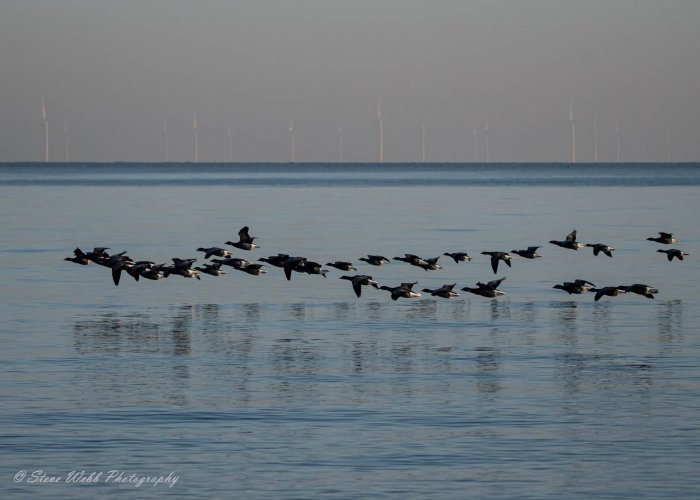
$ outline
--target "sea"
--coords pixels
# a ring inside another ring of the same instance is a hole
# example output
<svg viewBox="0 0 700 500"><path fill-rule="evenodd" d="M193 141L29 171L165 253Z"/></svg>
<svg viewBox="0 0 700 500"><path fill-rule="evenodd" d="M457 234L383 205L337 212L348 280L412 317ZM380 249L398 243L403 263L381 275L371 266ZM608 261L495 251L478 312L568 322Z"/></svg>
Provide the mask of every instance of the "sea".
<svg viewBox="0 0 700 500"><path fill-rule="evenodd" d="M160 164L0 163L0 340L0 447L0 498L297 498L696 499L700 484L700 164L552 164ZM327 275L292 274L290 281L274 266L258 277L228 267L224 276L136 281L126 274L115 287L109 268L64 261L77 248L109 247L108 253L126 252L132 259L171 263L171 258L206 260L198 248L219 246L249 261L282 253L322 263ZM386 287L414 281L417 292L454 283L460 297L445 299L422 292L419 298L392 300L389 292L364 286L359 298L342 275L367 274ZM631 293L594 299L594 294L570 295L553 285L582 278L600 287L643 283L659 289L653 299ZM536 260L513 255L511 268L502 263L495 274L485 251L509 251L539 246ZM613 245L613 258L586 247L574 251L551 244L577 229L578 241ZM460 289L501 277L504 295L491 300ZM408 253L438 260L443 269L429 271L392 259ZM247 252L226 244L246 225L259 247ZM386 256L391 262L377 268L358 260L370 254ZM679 242L668 246L646 239L670 231ZM690 255L670 262L659 250L674 247ZM345 273L324 264L350 260L359 270ZM473 259L457 263L443 253L466 251Z"/></svg>

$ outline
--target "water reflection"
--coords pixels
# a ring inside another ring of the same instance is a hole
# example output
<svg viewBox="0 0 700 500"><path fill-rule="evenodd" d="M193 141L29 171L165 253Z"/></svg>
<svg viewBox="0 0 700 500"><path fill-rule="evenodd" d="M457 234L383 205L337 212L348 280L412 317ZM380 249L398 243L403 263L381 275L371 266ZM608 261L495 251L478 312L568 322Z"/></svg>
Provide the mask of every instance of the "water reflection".
<svg viewBox="0 0 700 500"><path fill-rule="evenodd" d="M502 386L499 375L499 371L501 364L501 353L498 348L488 347L476 347L476 374L475 374L477 390L481 393L492 394L502 390Z"/></svg>
<svg viewBox="0 0 700 500"><path fill-rule="evenodd" d="M665 302L660 305L658 309L658 316L657 320L659 336L659 340L664 343L671 343L683 340L682 330L683 320L682 316L683 308L683 304L681 300L678 299Z"/></svg>
<svg viewBox="0 0 700 500"><path fill-rule="evenodd" d="M156 353L180 355L190 353L191 339L191 306L183 306L174 316L170 325L164 325L144 314L132 314L121 316L114 313L106 313L96 318L80 319L73 324L73 345L76 352L80 354L86 354L106 352L116 354L123 352L138 353Z"/></svg>
<svg viewBox="0 0 700 500"><path fill-rule="evenodd" d="M640 360L630 356L601 353L577 353L567 352L556 356L559 375L565 393L571 395L578 393L587 393L604 391L613 394L641 396L648 393L653 385L654 365L651 357L646 356ZM601 398L605 402L612 402L610 398Z"/></svg>
<svg viewBox="0 0 700 500"><path fill-rule="evenodd" d="M578 341L577 335L578 325L578 316L579 312L578 305L575 301L562 301L558 302L551 302L550 305L556 312L554 316L555 328L559 327L558 340L568 347L573 347L577 345Z"/></svg>

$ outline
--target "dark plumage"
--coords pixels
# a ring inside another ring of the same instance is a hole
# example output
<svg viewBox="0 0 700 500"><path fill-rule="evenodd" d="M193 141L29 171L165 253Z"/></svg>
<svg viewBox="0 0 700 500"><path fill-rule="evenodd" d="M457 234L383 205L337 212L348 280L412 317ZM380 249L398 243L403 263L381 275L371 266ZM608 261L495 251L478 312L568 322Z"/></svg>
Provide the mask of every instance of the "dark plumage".
<svg viewBox="0 0 700 500"><path fill-rule="evenodd" d="M188 278L195 278L200 280L199 271L191 269L192 264L198 259L193 258L191 259L186 259L172 258L173 264L172 266L168 266L163 269L164 275L166 277L171 274L182 276Z"/></svg>
<svg viewBox="0 0 700 500"><path fill-rule="evenodd" d="M212 263L205 263L201 266L195 267L196 270L201 272L207 274L214 276L220 276L226 274L225 272L221 270L222 262L214 262Z"/></svg>
<svg viewBox="0 0 700 500"><path fill-rule="evenodd" d="M289 255L285 254L278 253L278 255L265 258L259 258L258 261L265 262L275 267L283 268L285 262L291 257Z"/></svg>
<svg viewBox="0 0 700 500"><path fill-rule="evenodd" d="M664 244L672 244L680 241L672 237L672 233L660 232L658 237L648 237L647 240L656 242Z"/></svg>
<svg viewBox="0 0 700 500"><path fill-rule="evenodd" d="M489 255L491 258L491 266L493 270L494 274L497 273L498 265L499 261L504 261L510 268L511 266L510 260L512 259L512 256L505 252L496 251L490 252L492 251L485 251L480 253L484 255Z"/></svg>
<svg viewBox="0 0 700 500"><path fill-rule="evenodd" d="M577 279L572 282L565 282L561 284L554 285L553 288L558 289L564 290L569 294L582 294L589 290L596 285L586 280Z"/></svg>
<svg viewBox="0 0 700 500"><path fill-rule="evenodd" d="M445 252L447 253L443 253L443 255L448 256L454 259L455 263L464 262L471 260L471 257L465 252L453 252L455 253Z"/></svg>
<svg viewBox="0 0 700 500"><path fill-rule="evenodd" d="M77 248L73 251L74 257L67 257L63 260L68 261L82 265L88 265L91 261L87 255L79 248Z"/></svg>
<svg viewBox="0 0 700 500"><path fill-rule="evenodd" d="M300 272L304 272L304 263L306 262L306 258L302 257L290 257L286 259L283 265L283 269L287 280L291 280L291 275L293 271Z"/></svg>
<svg viewBox="0 0 700 500"><path fill-rule="evenodd" d="M613 297L618 295L621 293L625 293L625 290L622 290L617 287L613 287L607 286L609 287L604 287L599 289L595 288L588 289L590 292L594 292L595 296L594 301L598 301L604 296L608 296Z"/></svg>
<svg viewBox="0 0 700 500"><path fill-rule="evenodd" d="M292 271L295 271L300 273L315 274L321 274L325 279L328 270L322 268L321 264L312 261L308 261L305 257L291 257L285 261L283 267L287 280L290 280Z"/></svg>
<svg viewBox="0 0 700 500"><path fill-rule="evenodd" d="M645 284L635 284L631 285L621 285L616 288L623 290L628 293L633 293L641 295L646 297L650 299L654 299L654 294L658 294L659 290L655 288Z"/></svg>
<svg viewBox="0 0 700 500"><path fill-rule="evenodd" d="M674 257L678 259L679 260L683 260L684 256L688 256L689 254L683 251L673 248L675 249L658 249L657 252L665 253L667 255L668 261L672 261Z"/></svg>
<svg viewBox="0 0 700 500"><path fill-rule="evenodd" d="M505 295L505 292L498 290L498 286L507 278L504 277L497 280L493 280L486 283L478 282L476 284L477 288L468 287L464 287L460 290L470 292L470 293L482 296L489 298L494 298L500 296Z"/></svg>
<svg viewBox="0 0 700 500"><path fill-rule="evenodd" d="M246 267L252 263L245 259L233 257L223 259L212 259L212 262L220 265L224 265L232 267L235 269L240 269Z"/></svg>
<svg viewBox="0 0 700 500"><path fill-rule="evenodd" d="M565 248L576 250L585 246L585 244L576 241L577 236L577 232L578 231L574 230L566 236L564 241L551 240L549 243Z"/></svg>
<svg viewBox="0 0 700 500"><path fill-rule="evenodd" d="M598 243L593 244L587 244L584 246L593 248L593 254L596 256L601 252L610 257L613 257L612 252L616 249L609 245Z"/></svg>
<svg viewBox="0 0 700 500"><path fill-rule="evenodd" d="M413 291L412 286L416 283L403 283L396 287L382 286L378 289L390 291L392 300L396 301L400 298L410 298L421 297L420 293Z"/></svg>
<svg viewBox="0 0 700 500"><path fill-rule="evenodd" d="M345 275L338 278L351 281L353 289L357 297L361 297L361 286L373 286L376 290L378 287L378 282L374 281L372 277L367 275L361 275L347 276Z"/></svg>
<svg viewBox="0 0 700 500"><path fill-rule="evenodd" d="M357 268L350 262L340 261L336 261L325 265L330 266L343 271L357 270Z"/></svg>
<svg viewBox="0 0 700 500"><path fill-rule="evenodd" d="M199 247L197 251L205 252L205 259L209 259L212 255L225 258L231 257L231 253L225 249L217 247L203 248Z"/></svg>
<svg viewBox="0 0 700 500"><path fill-rule="evenodd" d="M363 261L371 265L378 266L382 265L386 263L390 263L389 259L383 256L375 255L369 255L366 257L362 257L357 260Z"/></svg>
<svg viewBox="0 0 700 500"><path fill-rule="evenodd" d="M246 226L238 231L239 241L235 242L231 241L227 241L226 243L240 249L245 250L251 250L255 248L259 248L259 246L253 243L253 240L257 238L249 236L249 228L250 227Z"/></svg>
<svg viewBox="0 0 700 500"><path fill-rule="evenodd" d="M323 269L320 263L315 262L306 260L303 264L302 272L309 274L317 274L322 275L325 279L328 271L327 269Z"/></svg>
<svg viewBox="0 0 700 500"><path fill-rule="evenodd" d="M421 291L432 294L430 296L436 296L444 298L450 298L459 296L460 295L452 290L456 286L456 282L452 284L446 284L439 288L435 289L430 289L426 288Z"/></svg>
<svg viewBox="0 0 700 500"><path fill-rule="evenodd" d="M443 267L437 263L437 262L440 257L438 256L439 257L429 258L423 259L423 264L419 265L419 267L420 267L427 271L430 270L434 270L443 269Z"/></svg>
<svg viewBox="0 0 700 500"><path fill-rule="evenodd" d="M402 261L412 265L422 267L422 264L426 264L425 260L420 257L416 255L407 253L404 257L393 257L393 261L394 260Z"/></svg>
<svg viewBox="0 0 700 500"><path fill-rule="evenodd" d="M267 272L262 266L262 264L257 264L249 263L246 265L236 269L245 273L257 276L263 274Z"/></svg>
<svg viewBox="0 0 700 500"><path fill-rule="evenodd" d="M537 246L531 246L524 250L513 250L510 252L525 258L532 259L542 257L535 252L541 247Z"/></svg>

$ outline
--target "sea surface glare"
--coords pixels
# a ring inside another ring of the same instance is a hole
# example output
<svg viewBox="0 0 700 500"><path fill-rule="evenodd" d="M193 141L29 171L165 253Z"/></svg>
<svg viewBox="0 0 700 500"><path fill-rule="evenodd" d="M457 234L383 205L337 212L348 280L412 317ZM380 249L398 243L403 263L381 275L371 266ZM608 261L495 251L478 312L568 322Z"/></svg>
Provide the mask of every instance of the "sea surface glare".
<svg viewBox="0 0 700 500"><path fill-rule="evenodd" d="M0 164L1 339L0 498L85 498L122 496L192 498L626 498L697 499L700 481L700 164L281 165L167 164ZM391 299L387 292L364 286L358 299L343 272L330 267L326 277L296 273L287 282L281 269L268 266L266 275L254 276L226 267L226 276L136 281L125 273L115 287L109 268L63 261L78 247L88 251L101 245L138 259L170 264L172 257L205 259L198 247L221 246L250 261L282 252L320 262L350 261L384 286L417 280L416 291L457 282L456 290L505 276L502 298L490 299L460 291L460 298ZM630 293L594 301L593 294L569 295L552 285L579 278L607 287L641 282L660 289L654 300ZM445 268L431 272L397 261L377 268L357 260L367 255L434 257L466 250L473 260L457 264L445 255L438 262ZM594 256L591 247L573 251L550 244L575 229L581 242L612 244L614 257ZM502 263L495 275L484 251L509 251L538 245L541 258L530 260L514 255L511 268ZM224 244L246 225L261 248L246 252ZM670 261L656 249L674 247L690 254L682 261ZM681 242L666 246L645 239L669 231Z"/></svg>

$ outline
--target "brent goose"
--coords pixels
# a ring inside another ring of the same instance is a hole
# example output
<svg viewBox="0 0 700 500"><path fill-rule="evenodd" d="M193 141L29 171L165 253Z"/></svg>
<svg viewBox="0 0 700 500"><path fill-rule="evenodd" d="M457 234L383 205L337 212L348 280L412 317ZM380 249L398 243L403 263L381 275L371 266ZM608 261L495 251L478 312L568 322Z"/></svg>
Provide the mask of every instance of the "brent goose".
<svg viewBox="0 0 700 500"><path fill-rule="evenodd" d="M465 252L455 252L451 253L446 251L443 255L451 257L454 259L455 263L464 262L471 260L471 257Z"/></svg>
<svg viewBox="0 0 700 500"><path fill-rule="evenodd" d="M326 278L326 273L328 273L328 269L323 269L320 263L315 262L306 260L303 264L302 272L309 274L319 274Z"/></svg>
<svg viewBox="0 0 700 500"><path fill-rule="evenodd" d="M427 262L420 257L416 255L407 253L404 257L393 257L393 261L394 260L402 261L415 266L421 266Z"/></svg>
<svg viewBox="0 0 700 500"><path fill-rule="evenodd" d="M560 289L565 291L569 294L582 294L590 289L596 285L588 281L580 279L577 279L572 282L565 282L562 284L558 284L553 286L554 289Z"/></svg>
<svg viewBox="0 0 700 500"><path fill-rule="evenodd" d="M229 257L224 259L212 259L212 262L220 265L224 265L232 267L235 269L240 269L247 266L252 263L245 259L233 257Z"/></svg>
<svg viewBox="0 0 700 500"><path fill-rule="evenodd" d="M435 270L442 269L444 268L440 265L436 263L440 257L439 255L438 257L430 258L423 259L423 263L418 266L422 268L427 271L430 270Z"/></svg>
<svg viewBox="0 0 700 500"><path fill-rule="evenodd" d="M480 254L491 256L491 266L493 270L494 274L498 272L497 271L499 261L504 261L510 268L511 266L510 260L512 259L512 256L505 252L493 251L494 252L489 251L485 251Z"/></svg>
<svg viewBox="0 0 700 500"><path fill-rule="evenodd" d="M367 275L359 275L349 276L345 275L338 278L351 281L353 289L357 297L361 297L361 288L363 285L367 286L372 285L376 290L378 287L378 282L374 281L372 277Z"/></svg>
<svg viewBox="0 0 700 500"><path fill-rule="evenodd" d="M199 247L197 251L205 252L205 259L209 259L213 255L220 257L227 258L233 256L230 252L222 248L217 247L203 248Z"/></svg>
<svg viewBox="0 0 700 500"><path fill-rule="evenodd" d="M650 299L654 299L654 294L658 294L659 290L655 288L645 284L634 284L632 285L621 285L617 287L619 289L629 293L633 293L641 295L646 297Z"/></svg>
<svg viewBox="0 0 700 500"><path fill-rule="evenodd" d="M567 235L564 241L551 240L549 243L554 244L561 247L570 249L577 250L585 245L576 241L577 232L578 231L574 230Z"/></svg>
<svg viewBox="0 0 700 500"><path fill-rule="evenodd" d="M375 255L369 255L366 257L362 257L357 260L363 261L375 266L380 266L386 263L388 263L391 261L389 259L383 256Z"/></svg>
<svg viewBox="0 0 700 500"><path fill-rule="evenodd" d="M327 269L323 269L320 263L309 261L304 257L290 257L284 262L283 267L287 280L291 280L291 275L292 271L310 274L320 274L325 278L328 271Z"/></svg>
<svg viewBox="0 0 700 500"><path fill-rule="evenodd" d="M399 298L410 298L421 297L420 293L416 292L412 290L412 286L417 283L403 283L396 287L382 286L378 289L390 291L392 300L396 301Z"/></svg>
<svg viewBox="0 0 700 500"><path fill-rule="evenodd" d="M172 258L173 264L174 265L165 267L163 271L166 278L169 274L173 274L189 278L194 278L200 280L199 271L191 269L191 265L198 259L193 258L191 259L186 259Z"/></svg>
<svg viewBox="0 0 700 500"><path fill-rule="evenodd" d="M672 261L674 257L678 259L679 260L683 260L684 256L690 255L689 254L683 251L673 248L675 249L658 249L657 252L659 252L666 253L669 261Z"/></svg>
<svg viewBox="0 0 700 500"><path fill-rule="evenodd" d="M85 253L78 247L73 251L74 257L67 257L63 260L68 261L82 265L88 265L91 261L86 253Z"/></svg>
<svg viewBox="0 0 700 500"><path fill-rule="evenodd" d="M286 254L279 253L275 256L259 258L258 261L265 262L275 267L283 268L284 262L288 260L290 256Z"/></svg>
<svg viewBox="0 0 700 500"><path fill-rule="evenodd" d="M266 270L262 268L263 264L257 264L249 263L246 265L236 269L247 273L253 275L257 276L263 274L267 272Z"/></svg>
<svg viewBox="0 0 700 500"><path fill-rule="evenodd" d="M452 290L456 286L456 282L452 284L446 284L439 288L435 289L430 289L426 288L421 291L432 294L430 296L436 296L444 298L450 298L459 296L460 295Z"/></svg>
<svg viewBox="0 0 700 500"><path fill-rule="evenodd" d="M591 244L589 243L584 246L593 248L593 254L596 256L601 252L610 257L613 257L612 252L616 249L608 245L599 243Z"/></svg>
<svg viewBox="0 0 700 500"><path fill-rule="evenodd" d="M238 233L239 239L240 240L236 242L228 241L225 243L240 249L245 250L251 250L260 247L252 242L256 237L249 236L249 227L245 225Z"/></svg>
<svg viewBox="0 0 700 500"><path fill-rule="evenodd" d="M471 293L489 298L494 298L500 296L505 295L505 292L497 289L501 282L507 279L504 277L497 280L489 281L488 283L476 282L477 288L468 287L464 287L460 290L467 291Z"/></svg>
<svg viewBox="0 0 700 500"><path fill-rule="evenodd" d="M619 295L621 293L625 293L625 290L617 287L613 287L607 286L609 287L604 287L599 289L595 288L590 288L589 291L595 293L594 301L598 301L604 296L609 296L611 297Z"/></svg>
<svg viewBox="0 0 700 500"><path fill-rule="evenodd" d="M535 252L541 247L539 246L531 246L524 250L513 250L510 252L525 258L532 259L542 257Z"/></svg>
<svg viewBox="0 0 700 500"><path fill-rule="evenodd" d="M674 236L671 234L673 233L659 232L659 237L648 237L647 240L656 242L664 244L672 244L680 241L672 237Z"/></svg>
<svg viewBox="0 0 700 500"><path fill-rule="evenodd" d="M357 268L350 262L340 261L336 261L332 263L328 263L325 265L330 266L336 268L343 271L357 270Z"/></svg>
<svg viewBox="0 0 700 500"><path fill-rule="evenodd" d="M220 276L226 274L225 272L221 270L222 262L215 262L213 263L205 263L201 266L195 267L196 270L201 272L207 274L214 276Z"/></svg>

